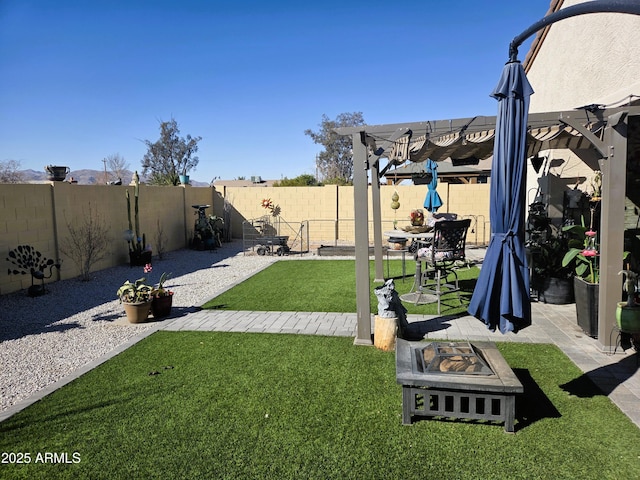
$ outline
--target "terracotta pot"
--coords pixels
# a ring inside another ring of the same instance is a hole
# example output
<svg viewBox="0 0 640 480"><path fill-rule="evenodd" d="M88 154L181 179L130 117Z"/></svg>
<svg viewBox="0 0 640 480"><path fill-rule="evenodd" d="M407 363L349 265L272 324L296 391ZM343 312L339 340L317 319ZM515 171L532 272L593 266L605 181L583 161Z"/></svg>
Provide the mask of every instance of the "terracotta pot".
<svg viewBox="0 0 640 480"><path fill-rule="evenodd" d="M128 319L130 323L143 323L147 321L151 307L152 301L147 302L133 303L127 303L123 302L123 306Z"/></svg>
<svg viewBox="0 0 640 480"><path fill-rule="evenodd" d="M162 318L170 315L171 311L172 305L173 294L159 297L154 297L151 303L151 312L154 318Z"/></svg>

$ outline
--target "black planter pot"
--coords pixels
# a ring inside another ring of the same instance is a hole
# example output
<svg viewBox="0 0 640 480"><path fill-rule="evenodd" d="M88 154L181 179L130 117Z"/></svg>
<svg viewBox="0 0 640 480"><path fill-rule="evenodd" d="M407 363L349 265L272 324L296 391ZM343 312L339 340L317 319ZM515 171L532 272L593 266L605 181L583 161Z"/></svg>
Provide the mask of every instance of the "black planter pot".
<svg viewBox="0 0 640 480"><path fill-rule="evenodd" d="M157 297L153 298L151 305L151 312L154 318L162 318L167 316L171 314L173 294L172 294L161 297Z"/></svg>
<svg viewBox="0 0 640 480"><path fill-rule="evenodd" d="M139 253L130 251L129 255L130 257L130 266L144 266L147 264L151 263L152 259L152 251L144 251Z"/></svg>
<svg viewBox="0 0 640 480"><path fill-rule="evenodd" d="M579 277L574 277L574 287L576 307L577 322L581 329L588 335L597 339L598 329L598 308L599 284L590 283L585 281Z"/></svg>
<svg viewBox="0 0 640 480"><path fill-rule="evenodd" d="M538 291L538 297L540 301L550 304L569 304L574 302L574 289L572 279L568 278L545 277L540 280L540 287Z"/></svg>
<svg viewBox="0 0 640 480"><path fill-rule="evenodd" d="M53 181L63 181L66 177L70 170L68 166L52 166L50 165L45 167L45 172L46 170L48 176L48 180Z"/></svg>

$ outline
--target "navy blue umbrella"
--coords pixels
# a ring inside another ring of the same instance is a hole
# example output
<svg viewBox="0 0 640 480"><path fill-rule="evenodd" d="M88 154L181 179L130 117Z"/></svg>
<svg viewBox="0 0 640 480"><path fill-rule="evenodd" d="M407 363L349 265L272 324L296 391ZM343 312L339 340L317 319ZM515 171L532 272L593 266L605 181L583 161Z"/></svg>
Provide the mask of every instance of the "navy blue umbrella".
<svg viewBox="0 0 640 480"><path fill-rule="evenodd" d="M526 168L526 140L529 97L533 92L520 61L506 63L499 82L491 95L498 100L498 109L491 176L490 199L490 221L492 234L479 277L468 309L469 313L484 321L490 330L498 328L503 333L517 330L531 324L531 309L529 291L529 276L524 247L524 215Z"/></svg>
<svg viewBox="0 0 640 480"><path fill-rule="evenodd" d="M430 181L428 184L428 190L427 195L424 202L424 206L429 212L433 212L437 211L439 207L443 205L441 198L436 190L438 181L437 166L436 162L428 158L425 165L425 169L427 173L431 173L432 176Z"/></svg>

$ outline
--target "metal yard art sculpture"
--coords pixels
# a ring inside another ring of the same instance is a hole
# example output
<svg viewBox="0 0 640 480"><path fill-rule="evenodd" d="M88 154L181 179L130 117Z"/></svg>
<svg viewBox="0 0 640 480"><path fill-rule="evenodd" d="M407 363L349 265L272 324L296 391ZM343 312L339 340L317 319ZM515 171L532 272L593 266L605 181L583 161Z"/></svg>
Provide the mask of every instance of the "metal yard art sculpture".
<svg viewBox="0 0 640 480"><path fill-rule="evenodd" d="M53 273L53 268L60 269L60 261L57 262L44 256L32 246L28 245L21 245L10 251L7 258L7 260L18 268L9 268L8 273L16 275L19 274L30 274L32 278L31 286L28 289L29 296L39 296L45 294L44 280L50 278ZM35 280L40 280L42 284L35 284ZM48 268L48 274L45 273Z"/></svg>

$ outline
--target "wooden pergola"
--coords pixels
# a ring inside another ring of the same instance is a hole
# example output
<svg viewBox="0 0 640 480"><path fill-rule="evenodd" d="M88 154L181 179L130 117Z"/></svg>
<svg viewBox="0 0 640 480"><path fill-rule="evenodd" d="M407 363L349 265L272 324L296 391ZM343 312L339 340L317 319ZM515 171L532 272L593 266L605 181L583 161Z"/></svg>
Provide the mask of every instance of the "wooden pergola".
<svg viewBox="0 0 640 480"><path fill-rule="evenodd" d="M352 136L354 171L355 239L357 321L356 345L372 345L370 296L368 192L370 180L373 223L375 281L384 279L380 194L380 179L390 168L408 161L420 162L430 158L438 162L448 158L467 158L473 155L481 159L492 153L496 117L474 117L461 119L337 128L338 135ZM601 215L601 276L599 294L599 315L598 342L603 349L616 339L610 335L615 325L615 309L621 295L619 272L623 253L625 190L627 157L636 158L635 151L628 152L629 120L640 115L640 106L628 106L611 109L594 108L534 114L530 114L528 120L528 156L532 157L541 151L560 148L579 149L594 149L602 156L599 167L603 174L603 195ZM386 165L382 168L381 159L387 159Z"/></svg>

